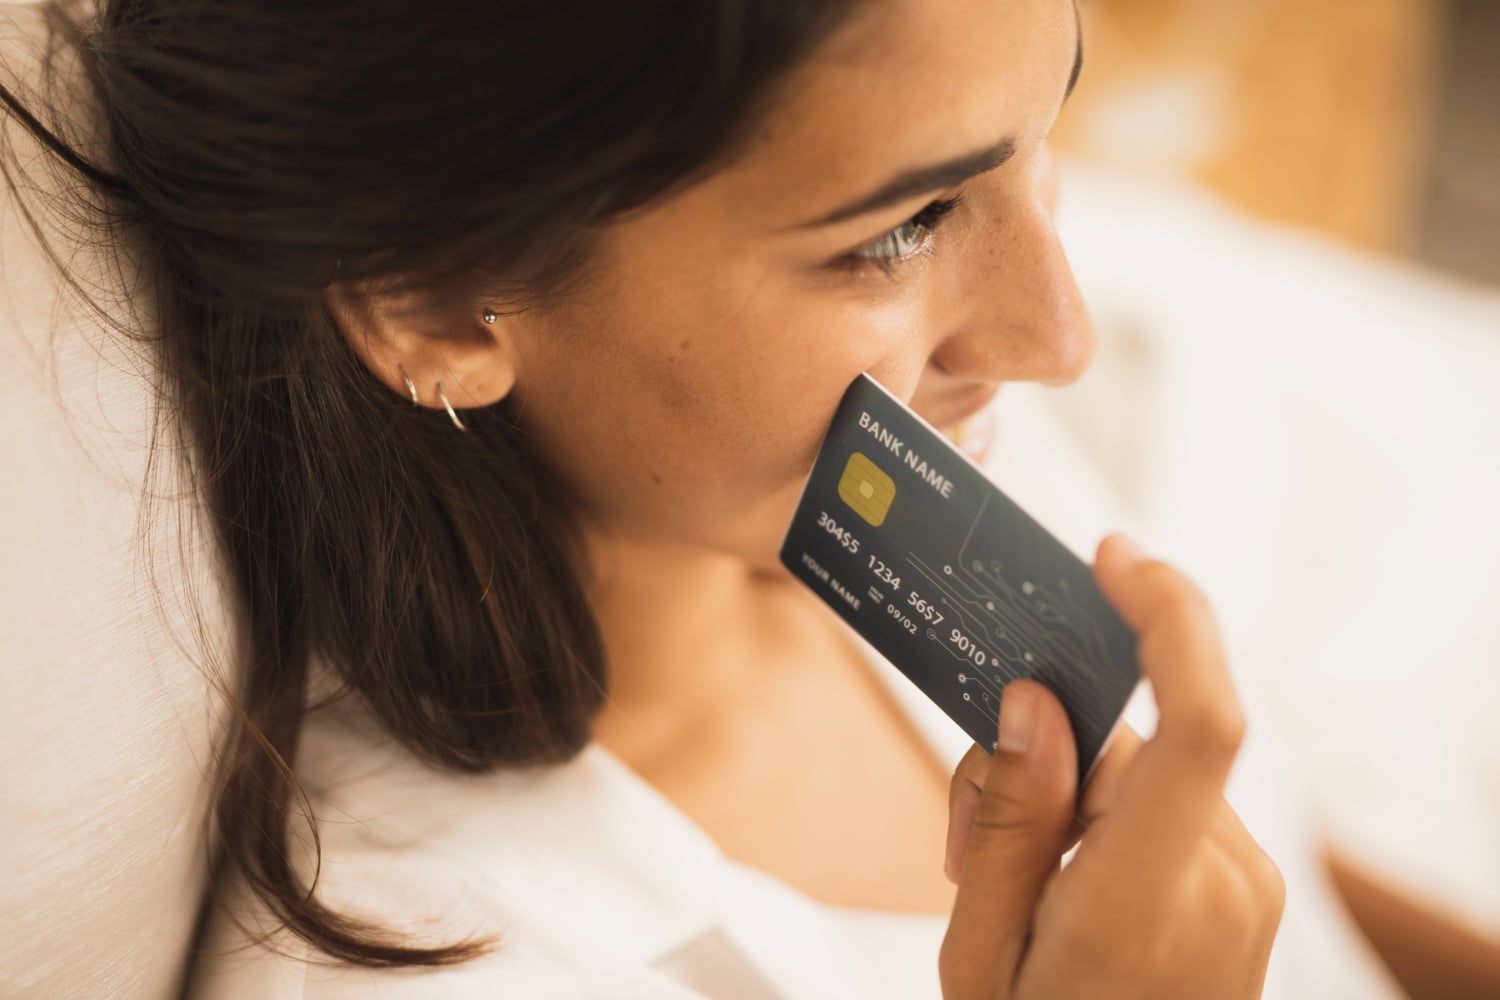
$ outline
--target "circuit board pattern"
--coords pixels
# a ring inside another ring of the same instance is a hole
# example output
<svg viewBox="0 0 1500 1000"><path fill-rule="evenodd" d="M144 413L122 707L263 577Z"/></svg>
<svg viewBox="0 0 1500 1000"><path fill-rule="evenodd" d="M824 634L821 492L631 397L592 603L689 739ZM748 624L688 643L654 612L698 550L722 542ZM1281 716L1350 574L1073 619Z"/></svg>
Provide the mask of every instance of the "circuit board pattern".
<svg viewBox="0 0 1500 1000"><path fill-rule="evenodd" d="M985 524L991 498L985 497L955 560L934 568L913 553L906 560L969 635L979 640L989 662L982 667L941 641L936 628L928 627L926 637L937 642L956 663L954 680L965 687L964 698L992 726L997 724L1001 691L1010 681L1043 673L1065 699L1085 706L1077 713L1091 729L1108 728L1114 720L1090 695L1111 674L1106 639L1100 623L1076 600L1066 578L1043 582L1023 580L1017 585L1007 578L1002 560L989 556L984 539L993 536L999 524Z"/></svg>
<svg viewBox="0 0 1500 1000"><path fill-rule="evenodd" d="M1087 774L1139 678L1135 636L1099 591L1090 568L992 482L978 467L874 380L861 374L845 393L819 452L780 551L780 561L978 743L993 750L1003 689L1013 680L1028 676L1046 685L1063 703L1076 739L1080 779ZM882 474L880 517L866 516L865 506L876 490L842 498L840 487L853 462L867 480Z"/></svg>

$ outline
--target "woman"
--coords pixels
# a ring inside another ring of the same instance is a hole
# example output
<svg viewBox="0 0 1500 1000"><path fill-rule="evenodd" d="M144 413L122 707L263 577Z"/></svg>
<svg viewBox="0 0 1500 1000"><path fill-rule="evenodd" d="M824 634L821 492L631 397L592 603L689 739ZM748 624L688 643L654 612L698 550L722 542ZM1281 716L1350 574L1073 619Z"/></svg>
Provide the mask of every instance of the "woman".
<svg viewBox="0 0 1500 1000"><path fill-rule="evenodd" d="M1282 880L1220 796L1243 729L1206 602L1183 576L1113 537L1098 552L1098 583L1137 632L1162 719L1149 743L1122 732L1077 802L1066 716L1046 689L1021 681L1007 689L994 759L974 748L948 781L874 684L867 657L841 625L777 567L775 551L838 397L865 370L941 428L979 410L1003 381L1071 382L1090 361L1093 334L1051 227L1046 136L1077 76L1082 46L1072 0L823 2L243 4L229 0L105 0L96 24L58 5L59 41L76 47L97 108L98 134L49 143L98 195L93 220L145 277L152 336L246 613L239 717L219 763L215 817L224 865L194 995L457 996L870 995L868 986L799 968L795 926L771 941L727 920L720 938L688 938L653 905L677 892L679 914L710 905L715 851L760 876L761 901L795 895L840 909L945 916L941 950L917 956L944 996L1257 996L1282 906ZM701 843L644 842L630 822L649 797L695 823Z"/></svg>

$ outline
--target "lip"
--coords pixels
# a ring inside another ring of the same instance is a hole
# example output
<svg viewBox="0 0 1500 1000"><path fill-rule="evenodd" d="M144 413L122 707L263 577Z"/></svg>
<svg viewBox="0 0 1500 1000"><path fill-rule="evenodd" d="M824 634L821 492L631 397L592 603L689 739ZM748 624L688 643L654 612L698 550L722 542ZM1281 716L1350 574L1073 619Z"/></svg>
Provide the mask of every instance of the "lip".
<svg viewBox="0 0 1500 1000"><path fill-rule="evenodd" d="M940 419L933 419L929 421L935 427L941 430L950 430L970 417L986 408L999 392L1000 386L988 386L973 397L971 401L958 408L951 411Z"/></svg>

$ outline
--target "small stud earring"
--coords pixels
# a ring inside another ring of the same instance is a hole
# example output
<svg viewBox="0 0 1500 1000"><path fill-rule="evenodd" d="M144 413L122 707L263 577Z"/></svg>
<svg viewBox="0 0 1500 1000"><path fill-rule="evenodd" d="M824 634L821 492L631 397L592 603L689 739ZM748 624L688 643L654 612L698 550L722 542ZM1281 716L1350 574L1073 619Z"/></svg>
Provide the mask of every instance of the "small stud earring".
<svg viewBox="0 0 1500 1000"><path fill-rule="evenodd" d="M498 314L493 309L487 308L483 310L482 317L483 321L488 324L494 324L498 318Z"/></svg>
<svg viewBox="0 0 1500 1000"><path fill-rule="evenodd" d="M403 365L398 363L398 369L404 381L413 404L420 405L417 389L413 381L405 370Z"/></svg>
<svg viewBox="0 0 1500 1000"><path fill-rule="evenodd" d="M453 424L460 430L466 430L465 426L460 420L441 387L441 382L436 382L435 387L436 391Z"/></svg>

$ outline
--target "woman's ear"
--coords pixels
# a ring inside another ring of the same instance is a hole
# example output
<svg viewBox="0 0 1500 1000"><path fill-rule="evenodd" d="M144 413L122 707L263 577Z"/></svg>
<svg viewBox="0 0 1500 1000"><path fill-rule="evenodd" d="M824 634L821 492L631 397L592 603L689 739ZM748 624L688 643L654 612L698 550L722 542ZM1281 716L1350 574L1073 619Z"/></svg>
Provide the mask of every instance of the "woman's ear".
<svg viewBox="0 0 1500 1000"><path fill-rule="evenodd" d="M442 409L444 395L454 408L474 408L492 405L505 397L517 382L519 360L508 321L514 318L484 306L463 309L439 308L408 293L378 291L366 283L335 283L323 291L324 299L338 329L365 366L392 392L425 406Z"/></svg>

